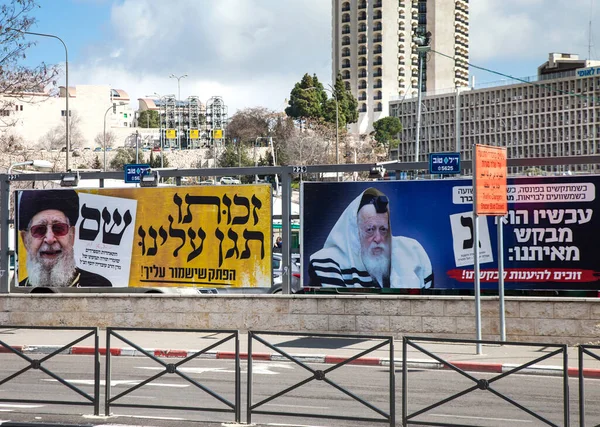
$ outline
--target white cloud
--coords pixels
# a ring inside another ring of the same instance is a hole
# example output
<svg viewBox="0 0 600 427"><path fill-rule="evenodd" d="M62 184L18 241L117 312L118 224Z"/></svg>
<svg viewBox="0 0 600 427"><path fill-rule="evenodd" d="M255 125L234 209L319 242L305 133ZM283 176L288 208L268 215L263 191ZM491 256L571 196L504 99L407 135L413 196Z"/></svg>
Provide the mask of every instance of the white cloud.
<svg viewBox="0 0 600 427"><path fill-rule="evenodd" d="M188 78L181 80L181 98L196 95L205 100L214 95L222 96L232 115L237 109L250 106L263 105L273 109L281 109L293 86L305 72L316 73L323 82L331 79L331 3L324 0L285 1L277 0L177 0L167 3L150 0L125 0L112 6L109 40L90 49L86 61L74 67L75 80L81 84L106 83L124 89L134 98L157 92L161 94L177 93L177 81L167 78L171 74L188 74Z"/></svg>

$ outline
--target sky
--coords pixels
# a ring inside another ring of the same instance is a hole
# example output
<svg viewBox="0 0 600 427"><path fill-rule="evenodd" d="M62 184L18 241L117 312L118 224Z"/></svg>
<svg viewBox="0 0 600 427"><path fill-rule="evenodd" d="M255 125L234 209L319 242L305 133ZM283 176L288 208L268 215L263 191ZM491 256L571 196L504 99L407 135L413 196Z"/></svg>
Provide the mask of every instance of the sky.
<svg viewBox="0 0 600 427"><path fill-rule="evenodd" d="M29 31L54 34L64 40L68 49L70 86L82 84L107 84L116 89L123 89L131 96L133 108L137 108L137 98L180 93L180 97L197 96L204 102L213 96L221 96L229 109L229 115L242 108L262 106L279 111L284 109L292 87L305 73L316 74L323 83L331 82L331 0L38 0L40 8L35 11L37 22ZM507 78L478 67L517 77L533 76L551 52L574 53L583 58L600 58L600 30L594 30L600 11L600 0L470 0L470 75L475 76L476 84L499 82ZM65 65L64 47L55 39L36 37L37 46L28 51L27 64L45 63ZM178 81L172 75L188 75ZM592 25L591 39L589 32L590 21Z"/></svg>

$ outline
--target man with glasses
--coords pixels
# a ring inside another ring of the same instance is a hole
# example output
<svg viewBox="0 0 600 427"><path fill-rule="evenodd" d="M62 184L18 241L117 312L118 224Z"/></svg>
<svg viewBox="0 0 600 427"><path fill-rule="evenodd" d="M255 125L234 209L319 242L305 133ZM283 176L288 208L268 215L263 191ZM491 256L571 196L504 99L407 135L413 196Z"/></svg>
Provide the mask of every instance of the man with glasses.
<svg viewBox="0 0 600 427"><path fill-rule="evenodd" d="M27 253L26 265L28 276L19 282L19 286L74 287L108 287L112 286L109 280L97 274L83 270L76 266L74 254L75 228L79 215L79 199L77 193L73 190L49 190L37 191L21 191L18 206L18 228Z"/></svg>
<svg viewBox="0 0 600 427"><path fill-rule="evenodd" d="M369 188L354 199L342 214L332 229L323 248L310 257L309 270L310 286L397 288L433 288L433 274L430 259L421 244L412 238L391 235L389 201L382 192L375 188Z"/></svg>

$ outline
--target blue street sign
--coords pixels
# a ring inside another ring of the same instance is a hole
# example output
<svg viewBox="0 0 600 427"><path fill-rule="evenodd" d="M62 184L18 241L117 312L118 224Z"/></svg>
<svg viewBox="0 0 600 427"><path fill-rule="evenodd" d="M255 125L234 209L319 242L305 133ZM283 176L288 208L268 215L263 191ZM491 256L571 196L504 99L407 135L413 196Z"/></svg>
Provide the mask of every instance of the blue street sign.
<svg viewBox="0 0 600 427"><path fill-rule="evenodd" d="M460 153L429 153L429 170L430 174L460 174Z"/></svg>
<svg viewBox="0 0 600 427"><path fill-rule="evenodd" d="M124 166L125 178L125 183L140 183L140 177L148 173L150 169L150 164L127 164Z"/></svg>

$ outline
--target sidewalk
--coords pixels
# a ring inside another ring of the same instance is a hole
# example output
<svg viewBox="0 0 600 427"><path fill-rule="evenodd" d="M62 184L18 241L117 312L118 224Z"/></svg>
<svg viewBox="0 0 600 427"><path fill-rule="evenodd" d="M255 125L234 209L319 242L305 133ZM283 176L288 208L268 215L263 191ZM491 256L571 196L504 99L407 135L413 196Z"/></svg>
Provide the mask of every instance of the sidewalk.
<svg viewBox="0 0 600 427"><path fill-rule="evenodd" d="M552 346L545 347L525 345L482 345L481 354L477 354L476 344L454 343L436 343L415 341L418 345L438 357L438 360L408 345L407 350L407 367L422 369L449 369L448 362L465 371L498 373L505 372L549 354L560 348ZM283 335L264 333L257 336L283 352L305 363L340 363L383 342L375 339L371 340L350 336L325 338L297 335ZM149 353L159 357L183 358L217 343L229 335L224 333L155 331L131 331L115 330L118 334ZM0 341L27 354L51 353L68 344L63 354L81 355L94 353L93 337L74 343L72 342L85 335L87 331L35 329L9 329L0 326ZM548 375L561 376L563 357L560 353L518 371L522 374ZM390 362L390 346L387 344L350 362L354 364L388 366ZM252 342L253 360L270 361L289 361L286 357L276 350L260 342L255 338ZM201 354L200 358L223 359L233 359L235 355L235 343L232 338ZM115 336L110 337L111 356L146 356L143 352ZM600 361L584 354L584 377L589 378L600 378ZM578 376L578 347L568 347L569 376ZM396 370L402 369L402 340L395 340L393 357ZM239 350L242 358L246 360L248 352L248 333L239 333ZM99 343L101 354L106 354L106 330L100 330ZM0 353L10 352L4 346L0 346ZM591 349L592 353L600 356L600 349Z"/></svg>

